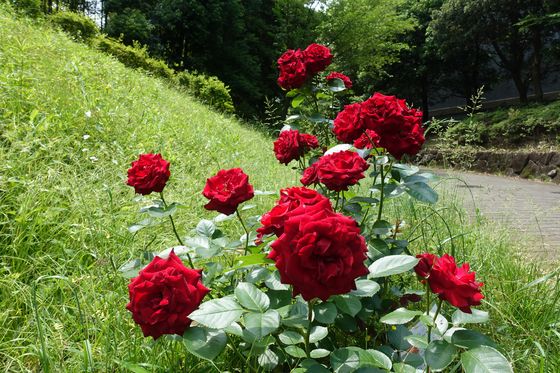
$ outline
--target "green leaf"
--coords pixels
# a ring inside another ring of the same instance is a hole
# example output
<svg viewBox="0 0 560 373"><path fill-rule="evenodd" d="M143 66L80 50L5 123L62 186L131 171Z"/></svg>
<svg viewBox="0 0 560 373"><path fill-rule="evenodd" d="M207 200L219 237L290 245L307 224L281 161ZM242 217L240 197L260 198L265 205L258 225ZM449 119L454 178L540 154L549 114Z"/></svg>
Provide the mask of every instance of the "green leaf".
<svg viewBox="0 0 560 373"><path fill-rule="evenodd" d="M350 295L347 294L343 295L339 295L334 297L334 301L336 305L340 311L349 315L353 317L362 309L362 305L359 299Z"/></svg>
<svg viewBox="0 0 560 373"><path fill-rule="evenodd" d="M406 184L406 192L414 198L422 202L433 204L438 201L438 195L428 184L421 182L416 182L418 183Z"/></svg>
<svg viewBox="0 0 560 373"><path fill-rule="evenodd" d="M315 343L321 340L327 336L328 334L328 330L326 327L320 326L313 326L310 331L310 335L309 342L311 343Z"/></svg>
<svg viewBox="0 0 560 373"><path fill-rule="evenodd" d="M305 96L301 94L296 96L292 99L291 105L293 108L297 108L298 107L302 104L305 99Z"/></svg>
<svg viewBox="0 0 560 373"><path fill-rule="evenodd" d="M425 349L428 346L427 337L423 336L415 335L410 335L403 338L414 347L421 349Z"/></svg>
<svg viewBox="0 0 560 373"><path fill-rule="evenodd" d="M244 318L244 323L246 328L249 333L253 335L256 339L260 339L269 334L273 332L279 327L280 323L280 316L276 310L269 310L263 313L256 313L252 312L245 315Z"/></svg>
<svg viewBox="0 0 560 373"><path fill-rule="evenodd" d="M438 340L436 341L432 341L428 346L425 352L425 359L427 364L431 367L433 371L440 371L447 367L454 359L457 349L454 345L448 343L442 340Z"/></svg>
<svg viewBox="0 0 560 373"><path fill-rule="evenodd" d="M278 271L273 271L267 280L265 280L265 284L269 289L274 290L288 290L290 286L281 283L280 280L280 276Z"/></svg>
<svg viewBox="0 0 560 373"><path fill-rule="evenodd" d="M421 315L423 313L420 311L414 311L405 309L401 307L390 313L382 317L380 320L383 323L391 325L397 325L404 324L411 321L417 316Z"/></svg>
<svg viewBox="0 0 560 373"><path fill-rule="evenodd" d="M223 330L212 330L201 327L189 327L183 336L183 340L186 347L189 352L201 358L212 361L224 350L227 342L227 337Z"/></svg>
<svg viewBox="0 0 560 373"><path fill-rule="evenodd" d="M286 352L286 353L294 357L299 358L303 358L307 357L306 352L302 349L296 346L292 345L288 346L283 350Z"/></svg>
<svg viewBox="0 0 560 373"><path fill-rule="evenodd" d="M484 311L475 309L471 309L472 313L471 314L465 313L458 309L453 313L452 318L452 323L456 325L460 324L477 323L486 323L489 319L489 313Z"/></svg>
<svg viewBox="0 0 560 373"><path fill-rule="evenodd" d="M470 330L464 329L466 330L458 330L454 332L451 339L453 344L459 347L469 349L473 349L481 346L485 346L496 347L496 344L488 337L476 331Z"/></svg>
<svg viewBox="0 0 560 373"><path fill-rule="evenodd" d="M271 264L275 262L270 259L266 258L267 254L261 253L258 253L249 255L243 256L241 256L232 269L236 269L254 265L256 265Z"/></svg>
<svg viewBox="0 0 560 373"><path fill-rule="evenodd" d="M364 358L362 364L376 366L374 367L382 368L386 370L390 370L392 366L391 360L388 356L381 352L373 349L369 349L365 351L367 358Z"/></svg>
<svg viewBox="0 0 560 373"><path fill-rule="evenodd" d="M256 286L250 283L244 282L239 283L234 292L237 299L242 306L250 310L258 311L262 313L268 309L270 304L270 301L267 295L256 287Z"/></svg>
<svg viewBox="0 0 560 373"><path fill-rule="evenodd" d="M323 349L315 349L311 351L310 352L310 357L316 359L322 358L327 356L331 353L329 350Z"/></svg>
<svg viewBox="0 0 560 373"><path fill-rule="evenodd" d="M257 359L260 366L269 371L274 369L278 364L279 363L279 359L277 355L272 351L270 349L266 349L264 353L260 355L259 355L258 359Z"/></svg>
<svg viewBox="0 0 560 373"><path fill-rule="evenodd" d="M199 308L188 316L191 319L207 327L217 329L223 329L231 325L231 324L239 319L244 311L242 307L230 297L215 299L202 303Z"/></svg>
<svg viewBox="0 0 560 373"><path fill-rule="evenodd" d="M372 263L369 268L370 273L369 277L373 278L384 277L398 274L406 272L410 270L415 267L419 260L413 256L405 255L389 255L381 258Z"/></svg>
<svg viewBox="0 0 560 373"><path fill-rule="evenodd" d="M305 302L299 297L296 302L291 306L287 317L282 318L282 323L285 325L290 327L307 328L308 324L309 324L308 319L308 306L307 302Z"/></svg>
<svg viewBox="0 0 560 373"><path fill-rule="evenodd" d="M249 271L245 277L245 281L247 282L254 283L252 284L257 283L265 279L270 275L270 271L267 269L259 266L255 266L254 268Z"/></svg>
<svg viewBox="0 0 560 373"><path fill-rule="evenodd" d="M331 80L328 82L329 91L330 90L333 92L340 92L346 90L346 88L343 81L342 80L338 78L335 78Z"/></svg>
<svg viewBox="0 0 560 373"><path fill-rule="evenodd" d="M396 363L394 364L393 365L393 371L396 373L416 373L416 368L415 368L412 366L402 363Z"/></svg>
<svg viewBox="0 0 560 373"><path fill-rule="evenodd" d="M288 345L293 345L301 343L304 343L304 337L300 334L296 332L292 331L285 331L278 335L278 337L283 344Z"/></svg>
<svg viewBox="0 0 560 373"><path fill-rule="evenodd" d="M215 225L212 221L203 219L198 224L196 228L196 232L201 235L206 237L211 238L214 233L216 229Z"/></svg>
<svg viewBox="0 0 560 373"><path fill-rule="evenodd" d="M342 348L332 352L330 358L331 362L331 366L335 373L339 373L354 372L358 368L370 367L381 368L388 370L391 368L392 364L390 359L386 355L379 351L373 350L364 350L360 348L351 346L351 347ZM364 372L370 370L363 370Z"/></svg>
<svg viewBox="0 0 560 373"><path fill-rule="evenodd" d="M389 233L392 228L392 224L390 222L383 220L377 220L374 224L372 228L372 232L377 235L384 235L388 233Z"/></svg>
<svg viewBox="0 0 560 373"><path fill-rule="evenodd" d="M362 279L356 281L356 290L351 291L351 295L358 297L370 297L377 293L380 289L379 284L371 280Z"/></svg>
<svg viewBox="0 0 560 373"><path fill-rule="evenodd" d="M175 213L179 204L174 202L166 207L165 207L158 205L154 205L145 207L141 209L140 210L141 213L146 213L150 216L156 218L161 218L171 216Z"/></svg>
<svg viewBox="0 0 560 373"><path fill-rule="evenodd" d="M334 322L337 315L337 307L332 303L324 302L314 306L315 320L323 324L330 324Z"/></svg>
<svg viewBox="0 0 560 373"><path fill-rule="evenodd" d="M463 352L461 355L461 363L465 373L514 373L511 365L505 357L497 350L491 347L486 346L482 346L477 348Z"/></svg>

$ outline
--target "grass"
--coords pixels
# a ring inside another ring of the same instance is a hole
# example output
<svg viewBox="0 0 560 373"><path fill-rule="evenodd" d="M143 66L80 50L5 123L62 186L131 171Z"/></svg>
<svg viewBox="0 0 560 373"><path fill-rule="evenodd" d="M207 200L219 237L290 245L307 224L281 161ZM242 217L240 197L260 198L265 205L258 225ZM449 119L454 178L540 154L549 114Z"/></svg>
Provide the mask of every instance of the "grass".
<svg viewBox="0 0 560 373"><path fill-rule="evenodd" d="M7 372L34 371L178 371L182 369L203 372L215 370L245 371L247 366L230 351L212 364L191 357L175 360L172 353L187 354L182 346L164 338L155 343L143 337L124 307L127 302L127 282L117 267L148 250L158 251L176 243L166 227L157 227L131 235L126 227L138 221L137 209L142 201L135 201L132 189L124 184L127 165L141 152L159 151L172 163L172 178L166 192L168 201L181 201L185 206L177 216L179 231L187 233L205 213L201 192L205 179L220 168L243 167L258 190L275 190L298 182L292 173L273 159L271 140L228 117L220 115L153 78L123 67L119 62L73 42L62 34L26 20L17 20L5 10L0 11L0 209L0 366ZM421 221L426 229L414 231L411 248L415 253L440 246L451 251L453 244L459 261L469 261L485 284L485 308L491 312L493 322L486 327L521 372L557 372L560 368L559 310L557 277L530 287L525 286L547 272L527 261L522 252L529 243L511 237L511 233L479 219L470 220L454 196L443 193L443 202L433 207L401 199L390 203L387 210L392 219L405 218L410 228L403 234L410 235ZM271 198L256 197L259 212L271 205Z"/></svg>

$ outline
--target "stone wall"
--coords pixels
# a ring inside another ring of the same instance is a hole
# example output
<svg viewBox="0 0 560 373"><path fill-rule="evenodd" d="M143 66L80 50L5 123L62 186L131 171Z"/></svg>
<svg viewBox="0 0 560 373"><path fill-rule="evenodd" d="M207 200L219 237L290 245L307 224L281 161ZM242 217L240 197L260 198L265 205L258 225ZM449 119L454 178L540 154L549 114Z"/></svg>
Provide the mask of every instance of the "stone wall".
<svg viewBox="0 0 560 373"><path fill-rule="evenodd" d="M531 178L550 181L560 184L560 152L517 152L478 150L459 150L425 149L416 157L416 164L427 166L432 165L451 167L483 172L503 174L510 176L518 176L524 178Z"/></svg>

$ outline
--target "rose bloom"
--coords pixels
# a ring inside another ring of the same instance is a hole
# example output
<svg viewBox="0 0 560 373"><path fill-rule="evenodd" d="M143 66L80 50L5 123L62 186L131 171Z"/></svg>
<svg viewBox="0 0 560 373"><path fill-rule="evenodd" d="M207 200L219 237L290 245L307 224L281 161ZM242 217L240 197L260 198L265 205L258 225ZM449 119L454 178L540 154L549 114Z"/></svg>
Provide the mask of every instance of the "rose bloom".
<svg viewBox="0 0 560 373"><path fill-rule="evenodd" d="M287 164L293 160L297 160L308 150L319 146L318 140L315 136L307 134L300 134L298 130L287 130L281 132L278 138L274 143L274 151L276 158L281 162L279 163Z"/></svg>
<svg viewBox="0 0 560 373"><path fill-rule="evenodd" d="M165 334L174 334L183 335L191 322L188 315L198 308L204 297L210 290L201 283L201 270L188 269L172 250L167 260L156 256L145 268L140 271L138 276L132 279L128 287L130 301L126 307L132 314L134 321L140 326L145 337L151 336L156 339Z"/></svg>
<svg viewBox="0 0 560 373"><path fill-rule="evenodd" d="M295 50L288 50L277 61L280 74L277 81L279 86L284 89L289 90L302 87L307 79L308 73L304 60L304 56L300 49Z"/></svg>
<svg viewBox="0 0 560 373"><path fill-rule="evenodd" d="M480 305L481 301L484 297L481 291L481 287L485 284L475 281L475 272L470 272L470 267L468 263L464 263L461 267L457 266L453 257L445 253L441 258L431 254L422 254L415 270L420 277L426 278L432 292L438 294L439 298L448 302L462 311L468 313L472 312L470 307Z"/></svg>
<svg viewBox="0 0 560 373"><path fill-rule="evenodd" d="M416 155L425 141L423 134L422 123L422 112L408 107L405 100L396 98L395 96L386 96L380 93L375 93L372 97L362 103L360 114L361 119L365 122L365 127L376 132L379 136L379 146L387 149L387 151L397 159L401 159L404 154L412 156Z"/></svg>
<svg viewBox="0 0 560 373"><path fill-rule="evenodd" d="M303 187L293 187L280 190L280 198L272 209L261 217L261 227L257 229L259 239L264 235L272 233L279 237L283 233L285 220L300 206L312 206L320 203L324 205L324 209L332 210L330 200L314 190Z"/></svg>
<svg viewBox="0 0 560 373"><path fill-rule="evenodd" d="M312 184L315 184L319 183L319 180L317 172L318 168L317 167L318 162L316 162L304 170L304 172L300 181L304 186L308 186Z"/></svg>
<svg viewBox="0 0 560 373"><path fill-rule="evenodd" d="M327 82L338 78L339 79L343 81L345 88L350 89L352 88L352 82L350 78L344 74L337 72L331 72L326 78Z"/></svg>
<svg viewBox="0 0 560 373"><path fill-rule="evenodd" d="M332 62L333 56L329 48L325 46L319 44L313 43L308 46L303 52L305 64L309 75L313 75L326 69Z"/></svg>
<svg viewBox="0 0 560 373"><path fill-rule="evenodd" d="M214 210L224 214L229 215L235 212L241 203L251 199L254 195L254 190L252 185L248 181L248 177L241 168L233 168L235 169L221 170L214 176L208 179L204 188L203 193L204 197L210 200L204 207L208 210Z"/></svg>
<svg viewBox="0 0 560 373"><path fill-rule="evenodd" d="M375 131L367 129L359 138L355 140L353 144L355 148L362 149L372 149L374 144L377 148L379 146L379 142L380 138L378 134ZM372 144L373 141L373 146Z"/></svg>
<svg viewBox="0 0 560 373"><path fill-rule="evenodd" d="M364 173L369 167L368 163L355 152L346 150L320 157L316 163L317 175L319 182L323 184L330 190L338 191L348 190L348 187L357 184L359 180L365 177Z"/></svg>
<svg viewBox="0 0 560 373"><path fill-rule="evenodd" d="M134 187L136 193L144 195L147 195L153 192L162 192L170 176L170 170L169 172L170 163L162 158L161 154L141 154L138 160L133 162L128 170L128 177L127 184Z"/></svg>
<svg viewBox="0 0 560 373"><path fill-rule="evenodd" d="M355 279L368 273L368 268L363 264L366 257L367 249L364 237L360 235L360 230L357 223L353 219L324 208L320 203L312 206L300 206L293 216L288 217L284 225L284 233L270 245L272 249L268 257L274 260L280 274L281 283L293 285L293 295L301 294L306 301L316 298L326 301L331 295L347 293L355 288Z"/></svg>
<svg viewBox="0 0 560 373"><path fill-rule="evenodd" d="M346 105L343 110L339 112L333 123L333 131L339 141L346 143L351 143L359 138L364 132L366 128L366 123L362 118L361 113L362 107L362 103L353 103L355 104Z"/></svg>

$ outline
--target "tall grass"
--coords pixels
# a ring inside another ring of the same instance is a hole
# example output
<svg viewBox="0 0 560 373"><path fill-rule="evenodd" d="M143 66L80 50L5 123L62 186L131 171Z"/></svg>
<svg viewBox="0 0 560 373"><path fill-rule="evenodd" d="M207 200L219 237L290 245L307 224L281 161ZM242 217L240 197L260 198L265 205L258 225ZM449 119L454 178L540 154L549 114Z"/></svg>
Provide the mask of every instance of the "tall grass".
<svg viewBox="0 0 560 373"><path fill-rule="evenodd" d="M137 221L138 202L125 184L125 170L139 152L160 151L172 164L172 175L166 199L185 203L177 216L179 230L185 235L205 213L200 193L206 178L221 168L242 166L257 189L274 190L297 183L297 178L273 159L271 140L239 124L233 119L213 112L160 81L123 67L119 62L73 42L61 34L26 20L16 20L8 11L0 10L0 193L0 365L3 371L136 371L243 371L248 369L232 350L212 364L187 355L181 345L162 338L156 342L143 338L125 308L128 282L118 270L120 265L146 251L158 251L176 243L165 228L157 227L132 235L126 228ZM406 218L413 252L432 248L454 249L460 261L470 261L485 285L485 308L491 312L493 322L486 326L521 372L557 372L560 368L558 327L559 317L557 277L527 288L527 284L543 275L543 271L520 254L526 249L525 240L513 240L509 231L479 219L471 220L458 201L444 193L443 202L435 207L415 204L405 198L388 205L391 218ZM258 211L264 211L273 200L257 196ZM175 359L172 353L184 354L185 359ZM414 229L422 221L424 229Z"/></svg>

